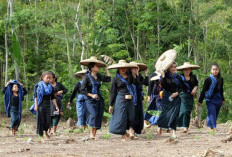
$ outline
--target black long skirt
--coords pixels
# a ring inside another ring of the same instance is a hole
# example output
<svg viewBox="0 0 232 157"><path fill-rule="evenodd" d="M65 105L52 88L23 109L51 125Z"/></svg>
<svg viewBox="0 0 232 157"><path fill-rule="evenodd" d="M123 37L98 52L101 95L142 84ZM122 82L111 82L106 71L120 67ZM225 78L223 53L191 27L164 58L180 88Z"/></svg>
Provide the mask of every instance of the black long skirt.
<svg viewBox="0 0 232 157"><path fill-rule="evenodd" d="M169 99L172 93L170 93L166 91L163 92L162 102L161 102L163 107L163 111L161 113L159 118L157 122L158 123L158 127L166 129L172 128L170 129L176 130L178 118L180 109L181 101L179 96L178 96L171 101Z"/></svg>

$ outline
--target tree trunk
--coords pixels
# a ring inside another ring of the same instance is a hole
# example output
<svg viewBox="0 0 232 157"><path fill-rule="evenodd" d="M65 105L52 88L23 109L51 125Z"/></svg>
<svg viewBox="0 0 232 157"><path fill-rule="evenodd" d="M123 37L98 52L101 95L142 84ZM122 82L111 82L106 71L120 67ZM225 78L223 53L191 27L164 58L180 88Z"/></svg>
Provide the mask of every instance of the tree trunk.
<svg viewBox="0 0 232 157"><path fill-rule="evenodd" d="M7 19L5 27L5 86L8 80L8 56L9 52L8 43L8 27L10 19L10 6L11 0L8 1L7 12Z"/></svg>
<svg viewBox="0 0 232 157"><path fill-rule="evenodd" d="M207 26L208 22L206 19L205 28L203 29L204 41L204 57L203 62L204 60L204 64L205 66L206 65L205 67L204 65L204 72L205 74L207 72Z"/></svg>
<svg viewBox="0 0 232 157"><path fill-rule="evenodd" d="M193 42L194 58L195 64L198 64L199 60L199 41L198 36L199 38L198 32L194 32L197 34L195 34L195 38ZM201 118L202 107L197 105L197 111L198 125L199 129L201 126L201 122L202 116ZM195 11L196 13L195 18L196 16L195 23L197 25L199 25L198 14L198 4L195 5L196 9L196 11ZM197 100L199 99L200 93L200 85L199 85L197 93ZM199 74L197 74L197 79L200 80Z"/></svg>
<svg viewBox="0 0 232 157"><path fill-rule="evenodd" d="M53 69L54 73L56 70L56 52L55 48L56 38L55 34L53 34L53 67L52 65ZM55 0L53 0L53 9L55 13ZM54 17L54 20L53 23L54 21L53 25L55 25L56 17Z"/></svg>
<svg viewBox="0 0 232 157"><path fill-rule="evenodd" d="M36 44L35 48L36 58L36 64L39 65L39 40L38 29L37 14L37 0L35 0L34 4L35 2L35 14L34 12L35 16L36 25L35 23L35 25L36 29L35 27L36 31L35 35L36 37ZM39 67L37 65L36 68L38 72Z"/></svg>
<svg viewBox="0 0 232 157"><path fill-rule="evenodd" d="M157 42L158 46L158 55L160 55L160 21L159 17L160 9L160 0L158 0L157 9L157 15L158 13L157 22L157 36L158 44Z"/></svg>
<svg viewBox="0 0 232 157"><path fill-rule="evenodd" d="M70 78L73 76L72 71L71 59L70 52L69 40L67 30L66 21L63 16L63 12L62 11L60 1L59 3L59 7L63 23L64 30L66 41L66 50L68 58L68 69Z"/></svg>
<svg viewBox="0 0 232 157"><path fill-rule="evenodd" d="M189 29L188 33L189 31L188 40L188 59L190 59L192 50L191 47L191 38L192 30L191 32L192 22L192 0L190 2L190 12L189 25Z"/></svg>
<svg viewBox="0 0 232 157"><path fill-rule="evenodd" d="M26 70L25 55L24 54L26 53L24 53L27 48L26 39L25 37L24 42L24 50L23 48L22 53L23 67L23 72L24 76L23 74L24 80L24 89L25 87L28 92L28 85L27 78L26 73L27 75ZM28 103L29 98L29 94L27 94L26 97L26 110L30 109L29 108L28 105L29 107L29 101ZM26 29L24 29L24 32L26 32Z"/></svg>
<svg viewBox="0 0 232 157"><path fill-rule="evenodd" d="M85 43L81 29L79 25L79 20L78 16L80 7L80 1L79 3L76 10L76 18L77 16L76 20L75 25L77 29L80 40L82 45L81 60L85 59L84 58L85 48ZM81 65L82 71L84 69L83 65L82 67Z"/></svg>
<svg viewBox="0 0 232 157"><path fill-rule="evenodd" d="M138 59L135 57L137 56L137 52L138 52L135 40L134 33L131 29L130 26L129 20L126 9L125 11L126 19L127 19L127 23L130 34L131 39L134 47L134 59Z"/></svg>

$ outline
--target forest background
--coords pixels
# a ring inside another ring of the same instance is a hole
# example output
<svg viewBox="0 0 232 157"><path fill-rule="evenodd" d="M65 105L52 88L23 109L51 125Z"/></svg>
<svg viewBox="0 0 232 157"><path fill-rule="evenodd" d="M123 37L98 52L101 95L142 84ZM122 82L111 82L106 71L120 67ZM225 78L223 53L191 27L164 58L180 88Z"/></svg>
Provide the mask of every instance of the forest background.
<svg viewBox="0 0 232 157"><path fill-rule="evenodd" d="M232 67L231 63L232 53L232 1L230 0L0 0L0 87L4 87L5 83L10 79L19 79L29 91L23 104L23 115L31 115L28 110L32 103L34 85L39 81L40 76L43 71L54 71L58 77L58 81L62 83L68 89L68 93L64 96L63 105L65 106L77 81L73 74L81 69L79 61L94 55L101 59L100 55L108 55L116 61L123 59L129 61L135 61L147 63L151 74L154 70L153 65L155 60L165 51L174 48L178 53L177 60L178 66L188 61L200 65L201 69L193 73L198 76L201 90L204 79L210 74L210 65L215 62L219 64L221 68L221 72L224 79L224 90L226 102L220 113L219 118L219 122L225 122L232 119ZM105 100L105 119L109 118L107 111L109 104L109 94L110 84L104 83L101 89ZM72 102L73 109L69 110L65 108L65 120L69 117L76 118L75 101ZM4 95L0 92L0 113L4 113ZM206 107L204 103L201 115L204 120L206 117ZM115 77L115 71L110 71L112 77ZM145 99L145 109L149 106ZM197 114L195 109L192 116ZM148 92L145 86L143 91Z"/></svg>

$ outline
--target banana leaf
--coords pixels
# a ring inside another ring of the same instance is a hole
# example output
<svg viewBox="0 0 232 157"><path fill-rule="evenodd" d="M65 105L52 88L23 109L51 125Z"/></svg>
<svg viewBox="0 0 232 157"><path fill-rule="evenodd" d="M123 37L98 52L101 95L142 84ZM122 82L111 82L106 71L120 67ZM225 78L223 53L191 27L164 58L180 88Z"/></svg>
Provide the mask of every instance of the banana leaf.
<svg viewBox="0 0 232 157"><path fill-rule="evenodd" d="M150 110L148 111L147 111L150 115L154 116L159 117L162 111Z"/></svg>

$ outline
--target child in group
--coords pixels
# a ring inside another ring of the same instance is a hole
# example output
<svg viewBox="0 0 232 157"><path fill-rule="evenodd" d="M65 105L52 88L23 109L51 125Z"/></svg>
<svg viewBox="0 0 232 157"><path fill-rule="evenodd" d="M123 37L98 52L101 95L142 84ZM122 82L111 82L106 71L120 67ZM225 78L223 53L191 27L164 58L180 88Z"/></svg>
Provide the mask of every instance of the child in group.
<svg viewBox="0 0 232 157"><path fill-rule="evenodd" d="M24 95L28 94L27 93L27 91L24 87L23 89L23 84L22 84L15 80L12 80L8 81L6 86L3 90L4 95L5 93L4 99L5 109L7 116L11 118L11 123L12 135L15 136L15 134L17 131L21 121L22 107L22 102L24 99Z"/></svg>
<svg viewBox="0 0 232 157"><path fill-rule="evenodd" d="M46 71L42 73L41 77L41 81L36 84L34 90L34 103L30 109L31 112L35 114L36 112L37 129L37 133L41 138L41 142L44 142L43 133L44 130L45 132L45 134L48 139L50 139L50 137L48 134L48 129L50 128L51 122L51 112L50 105L52 100L53 105L54 104L57 111L58 113L59 111L59 110L54 93L54 91L53 86L49 83L52 76L50 72Z"/></svg>
<svg viewBox="0 0 232 157"><path fill-rule="evenodd" d="M88 113L85 100L86 96L82 94L80 94L80 91L81 85L85 76L87 72L87 70L83 70L75 73L75 77L76 77L82 80L80 81L78 81L75 86L68 103L67 102L67 106L70 106L72 101L76 96L76 102L77 118L77 125L78 127L82 127L85 130L87 126L87 122L89 113Z"/></svg>
<svg viewBox="0 0 232 157"><path fill-rule="evenodd" d="M59 109L59 113L57 110L56 112L56 108L55 105L51 103L51 128L53 129L51 133L51 134L55 134L57 129L57 128L60 118L63 114L63 107L61 99L59 95L58 94L59 91L57 87L54 88L54 92L56 99L56 101Z"/></svg>

